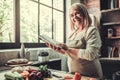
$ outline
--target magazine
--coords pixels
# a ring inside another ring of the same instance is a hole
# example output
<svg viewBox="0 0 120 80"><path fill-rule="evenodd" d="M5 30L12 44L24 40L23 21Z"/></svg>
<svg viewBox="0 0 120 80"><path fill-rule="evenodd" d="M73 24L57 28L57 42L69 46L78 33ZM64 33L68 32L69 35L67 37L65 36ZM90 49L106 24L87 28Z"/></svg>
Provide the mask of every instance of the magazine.
<svg viewBox="0 0 120 80"><path fill-rule="evenodd" d="M48 36L47 36L43 34L44 35L39 35L39 39L40 39L46 43L49 43L55 46L56 47L61 48L56 44L60 43L56 41Z"/></svg>

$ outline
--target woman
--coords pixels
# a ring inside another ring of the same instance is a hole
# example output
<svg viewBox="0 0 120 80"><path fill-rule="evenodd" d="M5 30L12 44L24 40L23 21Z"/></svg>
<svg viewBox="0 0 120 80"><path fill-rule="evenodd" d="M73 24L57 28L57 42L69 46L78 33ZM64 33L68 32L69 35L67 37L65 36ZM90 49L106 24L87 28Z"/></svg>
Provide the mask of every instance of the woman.
<svg viewBox="0 0 120 80"><path fill-rule="evenodd" d="M100 37L99 32L96 27L91 25L92 22L90 17L86 8L83 4L79 3L76 3L72 5L70 9L70 22L72 33L69 37L66 44L59 44L57 45L63 48L61 49L60 49L48 43L47 45L56 51L61 52L59 53L66 54L68 57L68 65L69 71L73 73L78 72L80 72L81 75L93 77L102 78L102 72L101 65L98 58L99 56L100 49L101 45L101 41Z"/></svg>

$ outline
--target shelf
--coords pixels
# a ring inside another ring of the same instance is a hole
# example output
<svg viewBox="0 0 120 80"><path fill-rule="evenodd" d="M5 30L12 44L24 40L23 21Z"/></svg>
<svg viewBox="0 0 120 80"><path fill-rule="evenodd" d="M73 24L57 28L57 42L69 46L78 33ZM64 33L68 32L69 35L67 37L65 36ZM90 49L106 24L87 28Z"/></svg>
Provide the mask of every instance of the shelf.
<svg viewBox="0 0 120 80"><path fill-rule="evenodd" d="M113 57L109 58L107 57L103 57L99 59L101 60L99 61L107 61L105 62L110 61L114 61L112 62L116 61L120 62L120 58L118 57Z"/></svg>
<svg viewBox="0 0 120 80"><path fill-rule="evenodd" d="M118 37L112 37L106 39L120 39L120 36L116 36Z"/></svg>
<svg viewBox="0 0 120 80"><path fill-rule="evenodd" d="M112 9L109 9L100 11L103 13L106 12L104 13L108 12L112 12L115 11L120 10L120 8L116 8Z"/></svg>
<svg viewBox="0 0 120 80"><path fill-rule="evenodd" d="M101 25L106 26L116 25L120 25L120 22L111 22L109 23L104 23Z"/></svg>
<svg viewBox="0 0 120 80"><path fill-rule="evenodd" d="M120 7L119 9L117 8L118 9L114 9L106 10L101 12L101 22L104 23L112 23L113 24L115 22L120 22Z"/></svg>

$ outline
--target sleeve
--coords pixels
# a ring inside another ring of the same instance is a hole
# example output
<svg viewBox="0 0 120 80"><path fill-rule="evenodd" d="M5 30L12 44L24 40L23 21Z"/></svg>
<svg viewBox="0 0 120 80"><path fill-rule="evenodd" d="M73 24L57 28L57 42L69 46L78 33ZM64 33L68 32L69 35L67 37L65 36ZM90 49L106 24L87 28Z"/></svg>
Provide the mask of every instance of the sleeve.
<svg viewBox="0 0 120 80"><path fill-rule="evenodd" d="M99 55L100 50L101 46L101 41L99 33L100 32L96 29L98 28L93 27L92 28L88 28L87 32L86 33L85 40L86 44L86 48L84 49L79 49L78 53L78 57L84 59L88 60L92 60L98 57Z"/></svg>

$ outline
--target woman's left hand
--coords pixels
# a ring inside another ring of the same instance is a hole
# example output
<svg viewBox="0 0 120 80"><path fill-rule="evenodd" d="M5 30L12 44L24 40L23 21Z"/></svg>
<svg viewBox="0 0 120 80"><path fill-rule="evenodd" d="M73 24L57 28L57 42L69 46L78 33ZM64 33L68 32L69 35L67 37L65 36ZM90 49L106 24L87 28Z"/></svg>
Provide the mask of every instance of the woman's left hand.
<svg viewBox="0 0 120 80"><path fill-rule="evenodd" d="M68 47L64 44L62 44L60 43L55 46L49 43L46 43L47 46L56 51L60 53L64 54L67 49L68 51Z"/></svg>

